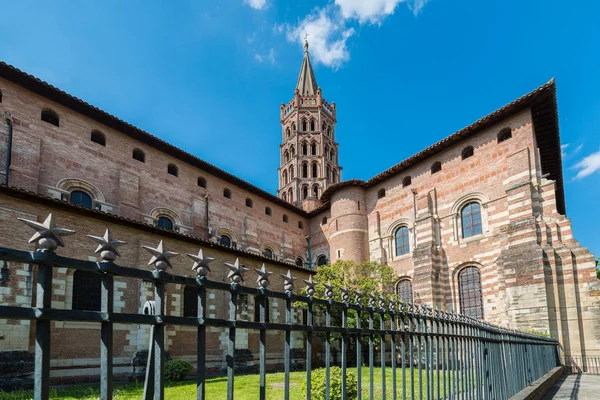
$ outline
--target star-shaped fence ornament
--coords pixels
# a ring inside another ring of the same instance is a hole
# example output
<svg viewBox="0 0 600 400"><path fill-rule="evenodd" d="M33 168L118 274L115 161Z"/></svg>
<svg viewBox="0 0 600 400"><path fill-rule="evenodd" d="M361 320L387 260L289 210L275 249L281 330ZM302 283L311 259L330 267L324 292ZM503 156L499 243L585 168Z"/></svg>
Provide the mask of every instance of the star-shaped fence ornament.
<svg viewBox="0 0 600 400"><path fill-rule="evenodd" d="M113 239L112 233L108 227L105 232L104 236L100 237L101 236L88 235L86 236L98 243L98 246L94 253L99 253L102 260L107 261L115 261L120 254L116 247L126 244L126 242L118 240Z"/></svg>
<svg viewBox="0 0 600 400"><path fill-rule="evenodd" d="M55 251L59 246L64 247L64 243L61 236L67 235L76 233L75 231L63 228L56 227L54 217L52 213L49 213L44 222L42 223L21 218L17 218L17 219L37 231L29 240L29 243L37 243L40 251Z"/></svg>
<svg viewBox="0 0 600 400"><path fill-rule="evenodd" d="M269 276L273 274L273 272L271 272L266 269L266 265L263 263L260 269L253 269L257 272L258 276L257 280L258 286L261 289L267 289L270 284L269 277Z"/></svg>
<svg viewBox="0 0 600 400"><path fill-rule="evenodd" d="M341 290L342 294L342 300L344 303L348 303L349 299L349 290L346 285L345 283L344 286Z"/></svg>
<svg viewBox="0 0 600 400"><path fill-rule="evenodd" d="M305 282L306 286L306 292L309 297L311 297L314 295L315 291L316 282L313 282L312 277L312 275L310 275L308 279L309 280L302 280Z"/></svg>
<svg viewBox="0 0 600 400"><path fill-rule="evenodd" d="M385 302L385 298L381 293L379 296L379 308L383 310L385 310L386 300Z"/></svg>
<svg viewBox="0 0 600 400"><path fill-rule="evenodd" d="M249 269L239 263L239 258L237 258L233 264L229 263L224 263L230 270L227 277L230 279L233 284L239 284L244 281L243 277L243 273L249 270Z"/></svg>
<svg viewBox="0 0 600 400"><path fill-rule="evenodd" d="M397 301L394 299L390 299L388 307L391 312L395 312L396 310L397 305Z"/></svg>
<svg viewBox="0 0 600 400"><path fill-rule="evenodd" d="M197 275L198 278L204 278L209 274L210 270L209 264L216 259L209 257L205 257L203 254L203 250L199 248L198 254L186 254L189 258L193 260L194 262L192 269Z"/></svg>
<svg viewBox="0 0 600 400"><path fill-rule="evenodd" d="M325 289L325 294L328 300L332 300L333 298L334 293L333 290L333 285L332 285L330 280L328 280L328 281L325 285L324 283Z"/></svg>
<svg viewBox="0 0 600 400"><path fill-rule="evenodd" d="M296 279L296 277L293 277L290 270L288 268L288 272L285 274L280 274L280 275L284 280L284 288L285 292L291 293L294 289L294 283L293 283Z"/></svg>
<svg viewBox="0 0 600 400"><path fill-rule="evenodd" d="M374 309L376 305L376 301L377 297L374 291L370 293L369 298L369 307Z"/></svg>
<svg viewBox="0 0 600 400"><path fill-rule="evenodd" d="M165 250L164 245L162 239L159 244L155 249L149 246L141 246L146 250L152 254L152 257L148 263L148 265L154 264L155 268L155 271L165 272L168 268L172 268L169 258L178 255L178 253L173 252Z"/></svg>
<svg viewBox="0 0 600 400"><path fill-rule="evenodd" d="M356 304L360 306L361 305L362 295L362 291L361 293L360 289L356 289L355 292L355 300Z"/></svg>

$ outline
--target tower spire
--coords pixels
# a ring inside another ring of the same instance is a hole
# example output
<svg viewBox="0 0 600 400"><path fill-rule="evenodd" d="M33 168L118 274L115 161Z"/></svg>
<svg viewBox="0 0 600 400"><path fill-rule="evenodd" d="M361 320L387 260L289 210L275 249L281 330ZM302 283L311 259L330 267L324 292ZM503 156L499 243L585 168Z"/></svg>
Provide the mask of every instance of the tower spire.
<svg viewBox="0 0 600 400"><path fill-rule="evenodd" d="M302 63L297 85L296 89L298 90L301 96L312 95L316 95L318 87L311 63L310 61L309 50L308 51L309 46L307 38L308 34L305 35L304 52L304 57Z"/></svg>

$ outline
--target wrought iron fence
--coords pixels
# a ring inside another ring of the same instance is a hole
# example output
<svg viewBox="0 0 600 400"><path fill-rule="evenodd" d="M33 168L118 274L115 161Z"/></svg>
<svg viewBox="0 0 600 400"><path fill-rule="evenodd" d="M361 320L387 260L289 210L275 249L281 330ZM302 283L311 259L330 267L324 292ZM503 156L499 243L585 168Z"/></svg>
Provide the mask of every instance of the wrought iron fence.
<svg viewBox="0 0 600 400"><path fill-rule="evenodd" d="M565 367L567 373L572 374L583 374L600 375L600 356L584 356L575 355L571 356L566 356L564 362Z"/></svg>
<svg viewBox="0 0 600 400"><path fill-rule="evenodd" d="M153 271L118 266L114 261L119 254L117 246L125 243L114 239L108 229L103 237L89 236L99 244L96 251L103 258L101 262L85 261L58 256L54 251L63 244L61 236L75 232L56 227L51 213L44 223L22 220L37 231L29 241L37 243L39 250L31 252L0 247L0 259L36 265L38 270L35 307L0 306L0 318L35 320L35 369L34 398L49 399L51 321L84 321L100 323L101 399L111 399L113 392L113 323L133 323L151 326L151 340L144 392L144 399L164 400L164 365L165 325L197 326L197 399L206 399L206 327L220 327L228 330L227 364L227 399L234 399L234 365L236 329L258 329L260 338L259 365L260 384L259 399L266 399L266 334L268 330L282 331L285 337L284 358L284 399L290 399L291 333L299 331L306 333L306 398L311 400L311 381L314 335L324 335L326 398L330 399L333 335L340 339L341 393L343 399L348 397L347 372L355 369L357 380L357 398L375 399L375 364L381 369L380 398L427 398L507 399L558 365L558 343L554 340L503 328L461 315L435 310L424 305L387 302L383 296L369 293L369 307L360 306L362 293L342 289L342 302L334 301L334 288L326 282L326 300L313 297L316 283L310 278L304 281L307 297L294 294L296 278L289 272L281 275L284 281L283 291L269 289L269 277L272 273L264 267L258 270L258 289L241 285L248 269L237 261L225 264L229 269L230 284L208 280L210 259L201 253L188 255L192 260L196 279L166 272L175 253L165 250L162 240L156 248L142 246L152 254ZM94 272L101 275L101 308L100 312L57 309L51 309L52 272L58 267ZM114 313L113 308L114 281L115 276L139 279L153 283L155 293L153 314ZM198 317L171 316L165 314L166 288L170 283L195 287L198 291ZM229 292L228 318L207 318L207 289ZM259 296L259 321L236 320L239 296L243 294ZM276 298L285 301L285 323L266 322L266 298ZM306 323L298 324L293 320L295 302L307 304ZM323 308L325 316L325 325L315 323L315 308ZM368 387L363 388L363 367L369 367ZM332 323L332 313L335 309L341 317L340 324ZM349 366L349 347L355 351L354 367ZM347 321L351 313L358 317L351 328Z"/></svg>

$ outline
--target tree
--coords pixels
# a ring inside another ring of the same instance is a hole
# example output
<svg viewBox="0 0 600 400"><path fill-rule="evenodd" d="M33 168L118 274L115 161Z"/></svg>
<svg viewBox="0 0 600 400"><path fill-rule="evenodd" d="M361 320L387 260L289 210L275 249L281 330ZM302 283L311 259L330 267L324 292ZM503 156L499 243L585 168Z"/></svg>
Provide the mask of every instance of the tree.
<svg viewBox="0 0 600 400"><path fill-rule="evenodd" d="M597 261L596 267L596 271L597 279L599 279L600 281L600 256Z"/></svg>

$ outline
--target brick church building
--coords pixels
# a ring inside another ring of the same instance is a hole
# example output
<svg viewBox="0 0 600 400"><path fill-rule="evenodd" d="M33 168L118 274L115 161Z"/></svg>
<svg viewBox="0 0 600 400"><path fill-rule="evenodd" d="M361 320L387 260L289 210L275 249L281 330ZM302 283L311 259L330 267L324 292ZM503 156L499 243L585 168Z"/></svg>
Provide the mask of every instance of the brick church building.
<svg viewBox="0 0 600 400"><path fill-rule="evenodd" d="M573 237L564 194L555 84L553 80L367 180L343 180L339 163L336 104L325 100L315 77L307 43L292 100L280 106L281 133L279 187L275 196L10 65L0 62L0 246L31 250L29 229L15 219L19 217L41 221L52 211L60 225L78 231L58 253L70 257L94 260L94 245L85 235L100 235L109 226L116 238L127 241L118 264L146 269L149 255L140 248L163 240L170 250L183 254L199 251L217 259L210 279L226 279L222 263L236 260L256 269L264 263L274 272L273 288L283 285L278 275L289 270L304 280L316 266L340 260L375 261L392 265L398 276L397 290L402 299L463 313L508 327L550 334L560 340L567 355L600 355L600 281L596 280L594 256ZM90 323L54 322L52 376L58 378L98 374L100 326ZM56 308L98 309L97 276L58 268L54 274L52 306ZM36 272L31 265L1 262L0 304L30 306L34 299ZM115 324L115 373L130 373L132 358L148 346L148 329L137 325ZM0 320L0 353L32 353L35 333L29 321ZM152 298L152 287L136 281L116 279L115 312L140 312L145 301ZM173 357L194 360L196 330L185 327L167 327L167 348ZM194 315L194 296L178 285L169 285L167 308L170 315ZM209 362L216 368L222 363L227 338L224 329L210 328ZM259 333L240 329L235 347L257 352ZM209 316L224 315L225 297L218 293L209 295ZM256 311L254 298L242 300L238 318L254 320ZM189 260L181 256L173 259L174 273L192 276ZM281 320L284 306L273 300L268 309L270 321ZM271 331L273 350L281 349L282 337ZM295 339L295 347L303 347L301 335Z"/></svg>

